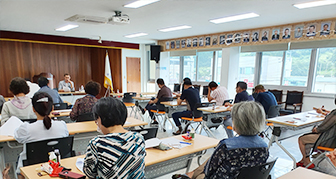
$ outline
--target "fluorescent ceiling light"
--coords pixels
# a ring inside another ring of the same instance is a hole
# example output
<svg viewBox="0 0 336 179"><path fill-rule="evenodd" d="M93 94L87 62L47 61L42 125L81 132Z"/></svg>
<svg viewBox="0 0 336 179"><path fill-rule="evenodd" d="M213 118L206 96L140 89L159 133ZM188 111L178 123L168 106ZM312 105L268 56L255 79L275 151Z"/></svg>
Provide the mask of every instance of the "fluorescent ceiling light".
<svg viewBox="0 0 336 179"><path fill-rule="evenodd" d="M68 25L55 29L57 31L65 31L75 28L76 28L80 25Z"/></svg>
<svg viewBox="0 0 336 179"><path fill-rule="evenodd" d="M138 0L136 1L126 5L124 5L124 7L129 8L137 8L153 3L158 1L160 0Z"/></svg>
<svg viewBox="0 0 336 179"><path fill-rule="evenodd" d="M124 37L128 38L132 38L137 37L149 35L146 33L135 33L137 34L132 34L124 36Z"/></svg>
<svg viewBox="0 0 336 179"><path fill-rule="evenodd" d="M246 13L248 14L244 14L232 16L216 19L210 20L210 22L215 23L215 24L228 22L240 20L245 19L256 17L260 16L259 15L255 13Z"/></svg>
<svg viewBox="0 0 336 179"><path fill-rule="evenodd" d="M321 1L316 1L303 3L295 4L293 6L299 9L309 8L314 7L323 6L325 5L336 4L336 1L334 0L323 0Z"/></svg>
<svg viewBox="0 0 336 179"><path fill-rule="evenodd" d="M168 28L160 29L158 30L162 32L167 32L172 31L186 29L191 28L191 26L183 25L181 26L177 26Z"/></svg>

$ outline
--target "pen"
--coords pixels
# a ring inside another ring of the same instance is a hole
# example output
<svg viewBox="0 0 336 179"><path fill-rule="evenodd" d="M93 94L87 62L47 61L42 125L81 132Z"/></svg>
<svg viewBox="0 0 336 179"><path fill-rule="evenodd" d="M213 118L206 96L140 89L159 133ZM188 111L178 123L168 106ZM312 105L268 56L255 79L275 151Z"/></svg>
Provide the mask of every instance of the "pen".
<svg viewBox="0 0 336 179"><path fill-rule="evenodd" d="M179 143L184 144L191 145L191 143L185 142L181 142Z"/></svg>
<svg viewBox="0 0 336 179"><path fill-rule="evenodd" d="M302 119L294 117L293 118L293 119L300 120Z"/></svg>

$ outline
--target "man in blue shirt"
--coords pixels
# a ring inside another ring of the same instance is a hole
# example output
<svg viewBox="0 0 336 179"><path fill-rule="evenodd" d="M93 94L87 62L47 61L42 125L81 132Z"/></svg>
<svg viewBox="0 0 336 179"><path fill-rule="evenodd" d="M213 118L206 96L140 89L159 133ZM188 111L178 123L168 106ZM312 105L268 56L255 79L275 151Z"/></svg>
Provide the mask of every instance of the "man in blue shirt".
<svg viewBox="0 0 336 179"><path fill-rule="evenodd" d="M247 91L246 92L247 86L246 82L242 81L239 81L236 86L236 91L237 93L234 100L234 103L238 103L242 101L253 101L254 99L252 95L249 95Z"/></svg>
<svg viewBox="0 0 336 179"><path fill-rule="evenodd" d="M192 84L190 80L185 80L182 86L184 87L184 89L180 98L177 99L177 104L180 105L184 99L187 103L187 110L182 112L176 112L172 114L172 117L176 125L176 126L180 129L172 134L177 135L181 134L183 129L179 120L179 118L184 117L192 117L192 112L194 109L196 105L196 104L201 102L199 92L198 90L192 87Z"/></svg>
<svg viewBox="0 0 336 179"><path fill-rule="evenodd" d="M270 91L265 91L265 90L264 86L259 84L260 85L255 86L255 92L254 90L255 96L255 101L261 103L264 108L265 112L265 114L268 114L269 108L272 106L277 105L277 101L273 93L269 92Z"/></svg>
<svg viewBox="0 0 336 179"><path fill-rule="evenodd" d="M39 77L38 82L39 87L40 85L40 89L36 92L45 92L51 96L53 101L53 104L62 103L63 103L63 102L59 94L56 90L50 89L48 85L49 84L49 80L45 77Z"/></svg>

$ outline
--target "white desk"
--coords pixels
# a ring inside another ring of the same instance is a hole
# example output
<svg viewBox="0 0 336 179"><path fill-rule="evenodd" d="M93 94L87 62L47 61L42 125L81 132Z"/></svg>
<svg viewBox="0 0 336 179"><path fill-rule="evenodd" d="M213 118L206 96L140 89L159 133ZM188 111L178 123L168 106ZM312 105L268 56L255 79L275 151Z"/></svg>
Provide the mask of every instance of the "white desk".
<svg viewBox="0 0 336 179"><path fill-rule="evenodd" d="M336 177L331 175L329 175L319 172L310 169L302 168L304 167L299 167L290 172L278 178L279 179L294 179L298 178L307 179L336 179Z"/></svg>

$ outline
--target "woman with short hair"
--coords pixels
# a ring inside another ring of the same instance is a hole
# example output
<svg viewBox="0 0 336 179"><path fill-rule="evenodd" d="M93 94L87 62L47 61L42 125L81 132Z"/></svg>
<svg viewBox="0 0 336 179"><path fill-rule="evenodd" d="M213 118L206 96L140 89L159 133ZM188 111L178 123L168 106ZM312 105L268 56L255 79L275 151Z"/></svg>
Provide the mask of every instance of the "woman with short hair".
<svg viewBox="0 0 336 179"><path fill-rule="evenodd" d="M11 80L10 84L9 89L14 96L14 99L11 100L4 103L2 108L1 115L1 125L3 125L10 117L15 116L21 119L33 119L37 118L33 111L32 106L31 99L25 95L29 93L29 87L24 79L19 77L16 77Z"/></svg>
<svg viewBox="0 0 336 179"><path fill-rule="evenodd" d="M240 136L221 140L220 141L211 157L202 165L192 172L186 174L193 179L201 179L205 178L210 179L218 179L216 178L227 179L236 178L243 167L252 167L266 163L269 155L266 143L257 135L263 128L265 124L265 113L263 107L257 103L252 101L247 102L242 102L235 104L232 108L231 112L233 125L233 130Z"/></svg>
<svg viewBox="0 0 336 179"><path fill-rule="evenodd" d="M21 152L19 157L18 164L16 172L19 178L24 178L20 173L20 169L23 165L23 160L26 160L27 156L26 155L26 143L28 143L45 140L49 139L67 137L69 134L67 127L64 121L53 121L49 116L52 110L53 106L53 102L51 97L46 93L42 92L38 92L34 94L32 100L33 110L37 117L37 121L33 123L26 122L17 128L14 133L14 137L17 142L24 144L23 148L23 152Z"/></svg>
<svg viewBox="0 0 336 179"><path fill-rule="evenodd" d="M89 81L85 86L85 92L87 95L82 98L76 100L71 112L70 115L71 120L76 121L78 120L78 116L82 114L89 113L93 112L92 111L92 108L97 101L98 101L96 97L99 93L101 89L101 85L98 83L94 81Z"/></svg>
<svg viewBox="0 0 336 179"><path fill-rule="evenodd" d="M143 136L141 134L125 130L123 127L127 118L127 109L123 102L111 97L107 97L99 100L94 106L92 111L97 125L97 131L103 134L96 137L90 140L86 153L83 170L87 177L96 179L115 178L127 178L131 179L138 178L144 178L145 176L144 170L145 166L144 159L146 154L145 149L145 144Z"/></svg>

